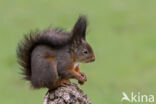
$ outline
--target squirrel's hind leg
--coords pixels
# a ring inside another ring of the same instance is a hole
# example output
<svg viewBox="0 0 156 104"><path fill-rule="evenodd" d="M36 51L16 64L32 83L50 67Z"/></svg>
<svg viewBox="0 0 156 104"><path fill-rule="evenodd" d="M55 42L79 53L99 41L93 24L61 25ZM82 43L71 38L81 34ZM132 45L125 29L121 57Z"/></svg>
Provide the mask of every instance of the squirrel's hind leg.
<svg viewBox="0 0 156 104"><path fill-rule="evenodd" d="M45 57L41 56L43 57L36 55L32 55L31 65L32 73L31 78L31 82L34 88L45 88L54 89L56 85L56 83L59 79L59 78L57 70L57 66L55 58L51 57Z"/></svg>
<svg viewBox="0 0 156 104"><path fill-rule="evenodd" d="M69 79L62 79L61 82L61 86L70 85L71 83Z"/></svg>

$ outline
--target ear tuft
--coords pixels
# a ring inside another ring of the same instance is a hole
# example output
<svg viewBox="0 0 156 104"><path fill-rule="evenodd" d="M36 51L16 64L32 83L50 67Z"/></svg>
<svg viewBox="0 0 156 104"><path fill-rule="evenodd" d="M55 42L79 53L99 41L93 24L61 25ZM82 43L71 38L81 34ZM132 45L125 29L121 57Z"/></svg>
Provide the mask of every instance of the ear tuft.
<svg viewBox="0 0 156 104"><path fill-rule="evenodd" d="M80 39L84 39L85 40L86 31L87 25L87 20L86 16L82 15L80 16L79 17L75 25L74 26L73 31L72 29L72 34L73 34L75 38L79 40Z"/></svg>

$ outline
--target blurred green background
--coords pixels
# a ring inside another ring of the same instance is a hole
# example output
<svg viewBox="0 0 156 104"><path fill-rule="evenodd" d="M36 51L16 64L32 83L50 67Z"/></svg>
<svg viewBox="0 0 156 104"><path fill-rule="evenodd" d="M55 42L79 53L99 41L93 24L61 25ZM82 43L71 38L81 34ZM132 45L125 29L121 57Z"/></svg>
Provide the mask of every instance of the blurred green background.
<svg viewBox="0 0 156 104"><path fill-rule="evenodd" d="M0 104L43 104L43 98L47 90L48 89L34 90L31 88L29 83L20 79L23 77L18 73L20 72L19 67L16 61L16 51L17 43L22 39L23 35L31 30L38 28L42 30L50 26L51 25L55 27L61 27L70 30L74 24L76 20L80 14L86 14L90 23L87 32L88 33L87 38L88 41L92 46L95 52L96 57L96 61L94 63L86 64L81 64L81 69L86 73L88 78L88 82L83 86L80 87L87 93L89 98L93 104L120 104L121 102L122 92L129 94L133 91L136 93L139 92L142 94L152 94L156 96L156 4L156 0L35 0L0 0Z"/></svg>

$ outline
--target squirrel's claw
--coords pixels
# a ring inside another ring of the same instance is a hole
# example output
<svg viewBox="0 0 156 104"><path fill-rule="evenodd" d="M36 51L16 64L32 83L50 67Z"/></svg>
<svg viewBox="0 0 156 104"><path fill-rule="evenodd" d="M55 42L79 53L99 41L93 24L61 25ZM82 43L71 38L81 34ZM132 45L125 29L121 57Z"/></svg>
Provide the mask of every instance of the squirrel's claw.
<svg viewBox="0 0 156 104"><path fill-rule="evenodd" d="M78 73L83 77L84 81L87 81L87 78L85 73L81 72Z"/></svg>

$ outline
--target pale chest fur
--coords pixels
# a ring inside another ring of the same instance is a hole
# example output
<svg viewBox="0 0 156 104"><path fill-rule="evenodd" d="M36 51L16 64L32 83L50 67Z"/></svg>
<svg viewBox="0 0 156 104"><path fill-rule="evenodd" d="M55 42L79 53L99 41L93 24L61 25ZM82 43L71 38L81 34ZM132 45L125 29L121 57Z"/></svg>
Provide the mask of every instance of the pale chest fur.
<svg viewBox="0 0 156 104"><path fill-rule="evenodd" d="M75 63L74 66L75 69L78 65L79 67L79 63Z"/></svg>

